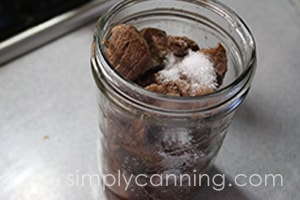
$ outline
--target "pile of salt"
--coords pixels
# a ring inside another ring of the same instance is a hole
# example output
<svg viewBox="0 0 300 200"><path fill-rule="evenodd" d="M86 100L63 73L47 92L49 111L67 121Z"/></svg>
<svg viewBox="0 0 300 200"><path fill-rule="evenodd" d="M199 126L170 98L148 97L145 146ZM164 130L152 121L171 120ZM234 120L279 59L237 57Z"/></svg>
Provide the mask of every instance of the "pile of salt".
<svg viewBox="0 0 300 200"><path fill-rule="evenodd" d="M157 81L161 83L168 82L173 82L182 81L194 91L201 89L206 89L215 90L218 86L216 81L217 77L216 73L214 69L213 64L206 55L199 51L195 52L196 51L189 50L188 54L183 58L179 58L175 56L171 53L166 58L166 64L164 69L158 72Z"/></svg>

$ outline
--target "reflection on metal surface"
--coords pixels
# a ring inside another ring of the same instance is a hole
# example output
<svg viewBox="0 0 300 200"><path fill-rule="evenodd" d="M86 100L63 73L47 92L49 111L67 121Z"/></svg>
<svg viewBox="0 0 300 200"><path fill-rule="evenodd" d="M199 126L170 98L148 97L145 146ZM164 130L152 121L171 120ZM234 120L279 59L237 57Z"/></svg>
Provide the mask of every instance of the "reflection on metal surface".
<svg viewBox="0 0 300 200"><path fill-rule="evenodd" d="M17 199L22 196L22 200L42 199L46 197L50 199L59 199L60 192L59 191L60 180L54 177L58 177L55 171L55 169L48 166L36 155L36 156L29 158L24 158L14 163L1 179L1 183L2 187L1 188L5 198L10 199ZM58 191L54 194L53 191Z"/></svg>
<svg viewBox="0 0 300 200"><path fill-rule="evenodd" d="M79 8L70 11L47 21L19 34L0 43L0 65L11 60L12 59L23 54L28 51L38 47L45 43L50 41L80 26L100 16L103 11L117 1L115 0L106 1L104 0L95 0Z"/></svg>
<svg viewBox="0 0 300 200"><path fill-rule="evenodd" d="M300 13L300 0L290 0L296 10Z"/></svg>

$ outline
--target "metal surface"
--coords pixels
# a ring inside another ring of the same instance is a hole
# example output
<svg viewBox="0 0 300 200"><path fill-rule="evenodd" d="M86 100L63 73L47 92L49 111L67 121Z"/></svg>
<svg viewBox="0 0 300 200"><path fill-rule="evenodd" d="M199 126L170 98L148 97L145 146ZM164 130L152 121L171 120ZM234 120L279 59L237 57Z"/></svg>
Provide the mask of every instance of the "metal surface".
<svg viewBox="0 0 300 200"><path fill-rule="evenodd" d="M96 97L96 87L92 77L89 63L90 51L94 22L73 32L5 65L0 68L0 200L103 200L102 189L97 184L96 178L91 186L86 179L82 181L83 175L93 175L98 173L97 163L98 111ZM253 86L247 99L237 113L222 148L212 169L211 173L216 174L220 173L226 175L226 183L232 183L237 174L244 174L249 177L253 174L281 174L283 178L283 186L274 187L261 185L256 187L249 185L242 187L226 184L225 188L218 192L211 187L205 187L195 199L218 200L295 200L300 199L299 187L300 167L300 102L300 81L299 77L300 49L299 43L300 37L300 15L289 1L275 1L269 2L257 0L249 1L223 0L232 8L246 21L256 38L258 50L258 66ZM78 184L72 184L72 180L78 180Z"/></svg>
<svg viewBox="0 0 300 200"><path fill-rule="evenodd" d="M63 14L57 16L47 21L25 31L20 33L17 35L10 38L5 41L0 43L0 65L11 60L54 39L87 23L95 19L106 9L116 2L116 0L95 0L90 2L85 5L67 12Z"/></svg>

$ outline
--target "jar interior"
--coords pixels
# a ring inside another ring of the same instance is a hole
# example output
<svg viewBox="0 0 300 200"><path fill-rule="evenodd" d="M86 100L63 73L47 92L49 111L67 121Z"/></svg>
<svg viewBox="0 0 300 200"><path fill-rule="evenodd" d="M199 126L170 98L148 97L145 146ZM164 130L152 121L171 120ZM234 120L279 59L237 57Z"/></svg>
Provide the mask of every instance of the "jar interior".
<svg viewBox="0 0 300 200"><path fill-rule="evenodd" d="M234 15L225 11L218 9L214 3L207 1L197 1L195 4L187 1L173 1L167 0L165 1L140 1L133 4L128 4L120 5L120 8L116 7L117 12L112 13L103 31L103 38L108 39L110 30L114 25L124 23L133 25L139 30L150 27L164 30L168 35L181 36L185 36L197 42L200 48L214 48L219 42L223 45L227 52L228 64L228 70L222 85L219 89L225 88L234 82L245 70L248 66L248 62L251 57L251 43L253 43L250 37L243 37L246 35L247 31L243 25L238 23ZM105 48L102 44L102 49L106 49Z"/></svg>

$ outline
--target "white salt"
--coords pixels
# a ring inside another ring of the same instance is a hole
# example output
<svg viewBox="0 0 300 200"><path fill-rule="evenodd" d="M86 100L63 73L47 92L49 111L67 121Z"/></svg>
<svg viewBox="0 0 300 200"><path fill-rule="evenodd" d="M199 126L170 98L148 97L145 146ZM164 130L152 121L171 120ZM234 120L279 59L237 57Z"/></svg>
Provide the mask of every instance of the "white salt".
<svg viewBox="0 0 300 200"><path fill-rule="evenodd" d="M182 59L176 57L172 54L169 54L166 59L166 64L165 68L158 73L157 81L161 82L178 81L183 81L189 84L194 89L203 88L216 89L217 86L216 81L216 74L214 70L213 63L210 62L209 58L199 51L195 52L190 50L186 56Z"/></svg>

